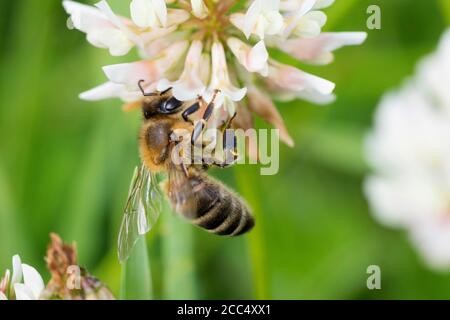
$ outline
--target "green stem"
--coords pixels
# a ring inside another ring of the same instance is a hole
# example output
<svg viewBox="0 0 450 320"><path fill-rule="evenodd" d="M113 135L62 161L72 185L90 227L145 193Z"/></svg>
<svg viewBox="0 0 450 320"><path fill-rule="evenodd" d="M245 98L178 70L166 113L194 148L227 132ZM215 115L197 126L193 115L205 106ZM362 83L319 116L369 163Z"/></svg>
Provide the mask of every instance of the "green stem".
<svg viewBox="0 0 450 320"><path fill-rule="evenodd" d="M257 166L241 165L235 169L236 171L236 179L242 196L244 197L251 207L256 221L256 227L248 234L248 243L251 259L253 273L254 291L256 299L263 300L271 299L269 277L267 266L264 235L264 223L258 194L255 186L258 182L255 179Z"/></svg>
<svg viewBox="0 0 450 320"><path fill-rule="evenodd" d="M162 255L164 275L163 293L164 299L176 300L180 299L187 300L193 300L198 298L196 281L196 277L194 257L194 251L193 226L183 221L181 217L174 214L166 202L163 214L163 222L162 231L163 235L162 248Z"/></svg>
<svg viewBox="0 0 450 320"><path fill-rule="evenodd" d="M122 271L121 300L147 300L152 299L152 283L151 279L150 266L147 249L147 245L145 237L141 237L133 249L133 251L129 259L123 264Z"/></svg>

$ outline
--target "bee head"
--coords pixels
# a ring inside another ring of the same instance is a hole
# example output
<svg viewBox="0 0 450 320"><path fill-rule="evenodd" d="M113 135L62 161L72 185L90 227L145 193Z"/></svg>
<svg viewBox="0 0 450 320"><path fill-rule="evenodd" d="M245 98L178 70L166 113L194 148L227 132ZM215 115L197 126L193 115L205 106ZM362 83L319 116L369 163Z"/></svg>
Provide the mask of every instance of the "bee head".
<svg viewBox="0 0 450 320"><path fill-rule="evenodd" d="M172 96L157 96L145 99L142 108L144 118L148 120L153 117L159 115L168 115L175 114L181 111L183 103Z"/></svg>
<svg viewBox="0 0 450 320"><path fill-rule="evenodd" d="M183 103L174 97L171 93L172 89L170 87L168 90L158 93L145 93L145 92L142 86L143 81L141 80L138 85L142 92L145 98L142 107L144 118L148 120L149 119L157 115L169 115L177 113L181 111Z"/></svg>

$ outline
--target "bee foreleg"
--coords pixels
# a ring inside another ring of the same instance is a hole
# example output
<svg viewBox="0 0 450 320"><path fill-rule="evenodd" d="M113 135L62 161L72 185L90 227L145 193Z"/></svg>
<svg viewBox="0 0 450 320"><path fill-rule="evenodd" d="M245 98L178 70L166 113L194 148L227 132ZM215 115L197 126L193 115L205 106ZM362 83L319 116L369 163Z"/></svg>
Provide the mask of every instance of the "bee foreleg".
<svg viewBox="0 0 450 320"><path fill-rule="evenodd" d="M185 110L182 114L183 119L187 122L193 123L192 122L189 118L189 116L197 112L200 108L200 102L196 102L196 103Z"/></svg>

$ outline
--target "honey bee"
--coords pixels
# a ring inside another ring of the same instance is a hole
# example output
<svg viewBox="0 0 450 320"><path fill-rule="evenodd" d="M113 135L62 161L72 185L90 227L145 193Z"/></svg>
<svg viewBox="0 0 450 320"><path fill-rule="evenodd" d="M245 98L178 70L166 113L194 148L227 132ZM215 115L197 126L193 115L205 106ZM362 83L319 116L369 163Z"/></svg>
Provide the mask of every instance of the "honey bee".
<svg viewBox="0 0 450 320"><path fill-rule="evenodd" d="M139 81L139 86L145 98L142 104L143 122L139 137L140 152L142 164L135 172L131 185L129 195L124 212L124 216L119 235L119 257L122 262L128 258L133 247L141 236L149 232L157 220L161 212L164 194L166 195L175 211L194 225L214 234L224 236L239 236L251 230L255 223L249 208L243 200L226 186L209 176L206 171L212 164L224 168L228 163L204 163L200 165L193 165L175 164L171 157L172 151L181 142L174 133L179 129L189 130L190 134L190 144L194 145L203 132L213 112L215 96L209 105L200 98L193 104L177 100L171 93L171 88L163 92L151 93L146 93L142 86L143 81ZM161 189L155 175L161 173L167 173L168 177ZM200 111L204 112L201 120L194 124L190 117ZM229 143L224 146L225 151L230 152L233 147ZM232 118L225 127L229 128Z"/></svg>

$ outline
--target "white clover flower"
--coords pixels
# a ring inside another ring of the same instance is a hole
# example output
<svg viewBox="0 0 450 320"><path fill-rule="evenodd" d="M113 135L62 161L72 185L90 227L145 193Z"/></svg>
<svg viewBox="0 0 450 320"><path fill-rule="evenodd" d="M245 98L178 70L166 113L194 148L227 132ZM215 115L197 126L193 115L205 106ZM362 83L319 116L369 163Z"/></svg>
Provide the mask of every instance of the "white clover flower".
<svg viewBox="0 0 450 320"><path fill-rule="evenodd" d="M200 19L205 19L208 15L209 11L203 0L191 0L192 12L192 14L196 17Z"/></svg>
<svg viewBox="0 0 450 320"><path fill-rule="evenodd" d="M184 101L196 100L199 95L208 102L217 94L214 115L209 122L220 124L224 117L232 117L237 110L238 117L248 113L250 106L255 110L257 101L266 101L268 97L265 91L275 98L286 99L300 98L317 103L326 103L333 100L334 84L293 67L281 64L269 56L267 47L275 47L305 62L319 64L330 63L333 59L332 51L346 45L359 45L365 40L367 34L360 32L328 33L322 34L321 30L326 21L326 15L320 10L332 4L332 0L262 0L244 1L245 6L242 12L232 10L238 2L234 0L193 0L189 1L133 0L130 5L131 19L115 15L105 0L93 7L66 0L62 3L70 16L74 27L87 34L88 41L95 46L108 49L112 55L125 55L135 46L141 57L141 61L103 67L109 82L82 94L81 98L88 100L97 100L116 97L127 103L127 108L137 107L143 98L137 83L143 79L146 90L151 91L172 88L175 98ZM293 143L278 112L266 102L264 111L255 113L264 115L265 119L283 129L282 139L289 144ZM247 88L252 88L247 100Z"/></svg>
<svg viewBox="0 0 450 320"><path fill-rule="evenodd" d="M202 53L203 47L203 42L196 40L192 42L185 61L185 66L183 71L178 80L173 82L167 79L163 79L159 81L157 88L160 91L164 91L169 88L173 88L173 94L180 100L184 101L193 100L204 93L206 89L205 80L207 79L202 79L202 75L201 68L204 67L202 63L204 58ZM208 65L210 61L206 61L206 65Z"/></svg>
<svg viewBox="0 0 450 320"><path fill-rule="evenodd" d="M319 35L323 26L325 25L327 18L326 14L318 9L322 9L327 7L333 3L333 1L302 0L294 1L290 0L291 1L286 1L282 7L282 10L285 11L286 19L286 25L284 31L285 38L286 38L293 34L298 37L305 38L313 38Z"/></svg>
<svg viewBox="0 0 450 320"><path fill-rule="evenodd" d="M142 28L163 28L167 26L168 18L168 11L164 0L132 0L130 7L132 20L136 23L136 25Z"/></svg>
<svg viewBox="0 0 450 320"><path fill-rule="evenodd" d="M417 76L409 81L400 91L387 94L380 103L375 120L375 127L368 137L366 144L366 157L376 171L365 182L365 191L376 218L386 225L406 229L409 233L413 242L430 266L437 268L450 268L450 103L448 87L450 82L450 31L447 32L442 39L439 49L420 63Z"/></svg>
<svg viewBox="0 0 450 320"><path fill-rule="evenodd" d="M12 260L13 266L13 270L12 277L10 277L10 272L8 269L0 282L0 300L8 300L8 298L15 297L16 300L39 300L40 297L45 287L44 282L37 270L26 264L22 264L19 256L15 255Z"/></svg>
<svg viewBox="0 0 450 320"><path fill-rule="evenodd" d="M423 87L427 94L431 99L435 99L439 105L442 105L450 115L450 92L448 89L448 83L450 76L450 32L444 33L444 35L440 43L439 49L432 55L421 62L418 69L418 80Z"/></svg>
<svg viewBox="0 0 450 320"><path fill-rule="evenodd" d="M231 22L244 33L247 39L253 34L257 35L260 39L264 39L266 35L276 35L281 33L284 28L284 19L280 12L280 0L255 0L249 7L246 13L247 14L237 13L230 16Z"/></svg>

